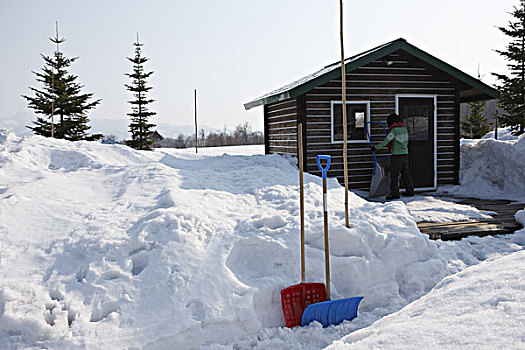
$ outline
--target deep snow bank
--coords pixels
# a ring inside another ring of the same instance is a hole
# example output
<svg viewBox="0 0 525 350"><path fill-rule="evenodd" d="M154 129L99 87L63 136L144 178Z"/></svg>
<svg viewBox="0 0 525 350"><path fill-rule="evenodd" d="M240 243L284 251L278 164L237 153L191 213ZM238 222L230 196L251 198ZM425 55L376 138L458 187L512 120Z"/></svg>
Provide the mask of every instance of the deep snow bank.
<svg viewBox="0 0 525 350"><path fill-rule="evenodd" d="M359 319L324 330L317 325L293 330L276 328L284 324L280 303L280 289L299 282L300 276L297 168L288 160L278 156L190 155L174 150L138 152L124 146L82 142L73 143L36 137L19 138L6 131L0 131L0 336L0 348L129 348L281 348L317 349L402 307L425 294L444 277L494 255L521 249L519 243L495 238L464 240L457 244L433 242L419 232L411 215L402 202L372 203L350 194L350 229L344 228L344 189L334 180L329 180L329 212L333 298L364 294ZM324 282L322 190L319 177L305 175L307 280Z"/></svg>
<svg viewBox="0 0 525 350"><path fill-rule="evenodd" d="M350 334L327 348L331 350L356 349L391 349L395 348L412 349L503 348L524 348L525 300L525 281L522 277L525 273L525 250L504 257L487 261L444 279L430 293L396 313L383 318L369 327Z"/></svg>
<svg viewBox="0 0 525 350"><path fill-rule="evenodd" d="M461 186L457 186L446 190L458 195L469 196L474 196L482 198L505 198L525 201L525 135L521 135L517 140L508 140L504 141L491 139L470 140L461 145L461 161L460 182Z"/></svg>
<svg viewBox="0 0 525 350"><path fill-rule="evenodd" d="M84 345L97 348L96 342L103 337L106 346L119 347L139 344L160 347L185 347L211 343L227 343L234 337L283 324L278 291L299 281L299 238L297 169L286 159L276 156L220 156L191 160L164 152L137 152L123 146L83 142L74 143L37 137L19 138L3 130L0 136L1 188L0 217L1 253L0 268L0 341L5 343ZM444 262L437 258L437 246L420 233L403 203L375 204L351 194L351 229L343 228L343 192L336 180L330 180L329 198L333 293L334 298L360 294L367 295L361 310L382 315L425 293L437 281ZM322 191L318 177L306 176L307 277L309 281L324 281L322 241ZM413 283L414 269L429 276L431 284Z"/></svg>

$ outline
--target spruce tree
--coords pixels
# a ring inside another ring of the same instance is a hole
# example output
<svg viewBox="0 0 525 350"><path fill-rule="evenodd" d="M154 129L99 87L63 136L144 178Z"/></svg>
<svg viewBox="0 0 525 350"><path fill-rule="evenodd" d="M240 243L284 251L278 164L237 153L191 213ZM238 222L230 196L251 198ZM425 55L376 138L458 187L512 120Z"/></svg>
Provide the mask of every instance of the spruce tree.
<svg viewBox="0 0 525 350"><path fill-rule="evenodd" d="M131 139L125 143L133 148L141 150L151 150L152 146L155 142L154 138L155 132L154 128L155 124L148 123L148 119L157 113L148 110L148 105L155 101L147 98L147 92L153 88L148 86L146 80L154 71L145 72L143 66L149 59L142 56L142 46L137 35L137 40L133 45L135 48L135 56L132 58L127 57L128 60L133 63L133 73L126 73L126 75L132 79L131 85L125 84L126 88L133 93L134 99L128 102L132 105L132 113L127 113L130 118L129 130L131 134Z"/></svg>
<svg viewBox="0 0 525 350"><path fill-rule="evenodd" d="M461 127L464 132L469 135L469 138L479 139L480 138L490 131L490 124L485 114L486 101L469 102L468 104L470 108L470 113L464 116L464 120L461 123Z"/></svg>
<svg viewBox="0 0 525 350"><path fill-rule="evenodd" d="M34 97L22 95L28 102L28 106L33 109L37 114L41 114L33 124L33 126L28 126L34 133L42 136L60 138L71 140L90 140L97 139L99 135L88 135L89 121L86 112L96 107L101 100L88 101L92 98L93 93L81 94L83 86L76 82L77 76L69 73L67 69L79 57L69 58L65 57L59 49L59 45L66 40L58 37L58 26L56 36L50 39L57 47L52 57L43 55L44 65L40 72L33 72L37 77L37 81L43 85L43 89L29 88L35 93Z"/></svg>
<svg viewBox="0 0 525 350"><path fill-rule="evenodd" d="M513 12L510 13L515 19L508 22L508 27L499 27L499 30L509 37L510 41L507 46L505 51L496 51L508 61L507 66L510 72L510 76L502 74L493 73L498 79L500 83L498 87L501 93L499 104L504 111L499 120L503 126L510 126L513 134L518 135L525 133L525 0L520 0L520 7L514 7Z"/></svg>

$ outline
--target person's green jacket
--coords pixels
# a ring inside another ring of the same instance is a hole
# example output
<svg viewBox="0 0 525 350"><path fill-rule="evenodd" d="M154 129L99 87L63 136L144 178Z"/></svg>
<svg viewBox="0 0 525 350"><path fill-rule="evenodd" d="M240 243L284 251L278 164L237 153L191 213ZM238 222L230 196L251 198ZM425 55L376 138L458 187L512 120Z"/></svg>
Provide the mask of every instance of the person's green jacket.
<svg viewBox="0 0 525 350"><path fill-rule="evenodd" d="M404 127L394 127L390 132L385 138L385 139L376 146L375 149L378 150L384 147L392 140L391 155L403 155L408 154L408 141L409 139L407 129Z"/></svg>

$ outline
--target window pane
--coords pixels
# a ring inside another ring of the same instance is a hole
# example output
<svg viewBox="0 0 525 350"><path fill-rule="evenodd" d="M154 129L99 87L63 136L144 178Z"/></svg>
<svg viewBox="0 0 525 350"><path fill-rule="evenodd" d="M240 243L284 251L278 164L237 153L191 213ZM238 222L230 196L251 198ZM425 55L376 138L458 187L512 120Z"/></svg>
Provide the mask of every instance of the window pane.
<svg viewBox="0 0 525 350"><path fill-rule="evenodd" d="M428 140L429 136L429 117L433 111L431 111L428 105L416 104L407 104L409 105L404 105L401 111L401 115L405 117L406 122L406 126L409 134L409 140Z"/></svg>
<svg viewBox="0 0 525 350"><path fill-rule="evenodd" d="M347 104L347 132L348 140L366 140L365 124L367 117L366 113L367 111L367 104ZM334 133L334 141L343 141L343 127L342 104L333 104L333 113L334 117L333 121Z"/></svg>
<svg viewBox="0 0 525 350"><path fill-rule="evenodd" d="M358 128L364 128L365 124L365 113L363 112L356 112L355 115L355 127Z"/></svg>

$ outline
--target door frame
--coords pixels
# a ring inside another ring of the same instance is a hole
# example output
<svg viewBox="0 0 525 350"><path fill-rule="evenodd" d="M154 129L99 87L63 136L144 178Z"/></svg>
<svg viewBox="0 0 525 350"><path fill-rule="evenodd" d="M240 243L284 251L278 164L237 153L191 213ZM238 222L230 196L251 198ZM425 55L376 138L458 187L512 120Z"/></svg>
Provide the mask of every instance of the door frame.
<svg viewBox="0 0 525 350"><path fill-rule="evenodd" d="M397 114L399 114L399 98L433 98L434 104L434 115L433 130L434 136L433 134L434 143L433 147L434 159L434 186L430 187L416 188L416 190L421 190L425 191L430 190L437 190L437 95L433 94L395 94L395 109Z"/></svg>

